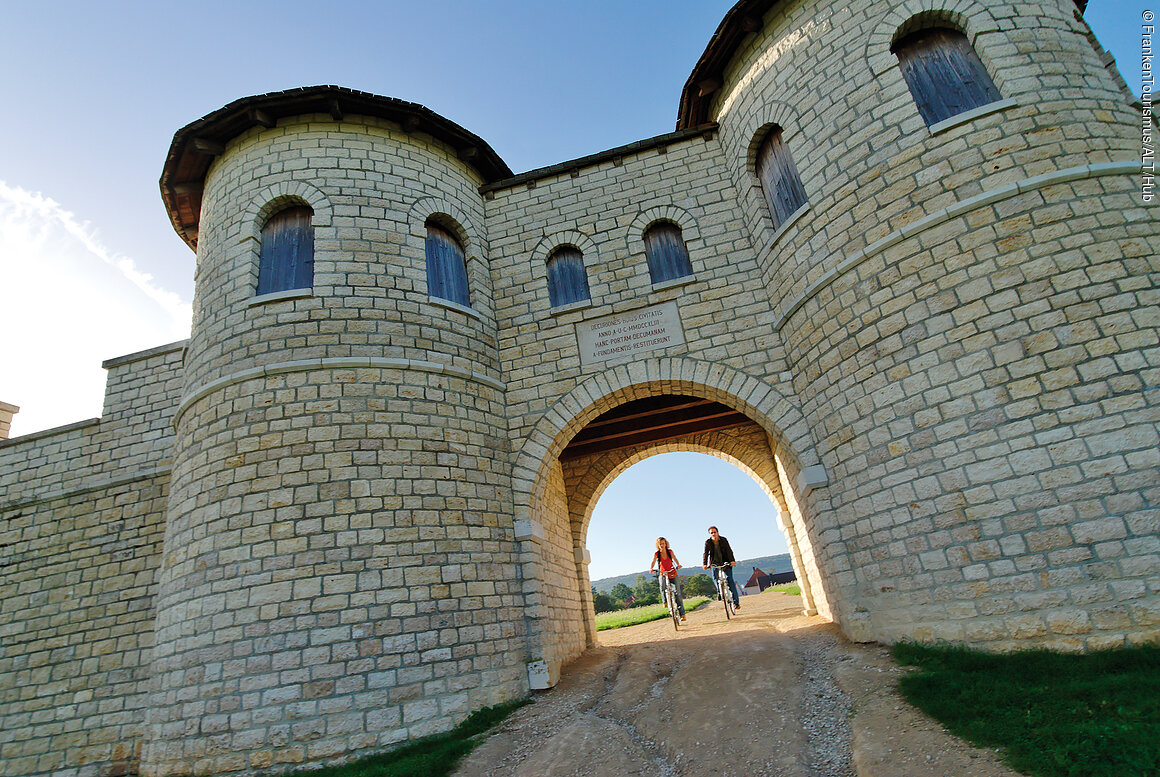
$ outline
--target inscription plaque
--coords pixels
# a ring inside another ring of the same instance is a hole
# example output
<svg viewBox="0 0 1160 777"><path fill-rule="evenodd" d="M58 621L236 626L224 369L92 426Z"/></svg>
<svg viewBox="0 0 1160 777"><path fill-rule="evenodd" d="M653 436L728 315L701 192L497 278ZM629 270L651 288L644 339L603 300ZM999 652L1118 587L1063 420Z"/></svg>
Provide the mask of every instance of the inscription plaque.
<svg viewBox="0 0 1160 777"><path fill-rule="evenodd" d="M577 339L582 364L589 365L610 360L627 360L639 354L685 344L676 301L661 304L576 324Z"/></svg>

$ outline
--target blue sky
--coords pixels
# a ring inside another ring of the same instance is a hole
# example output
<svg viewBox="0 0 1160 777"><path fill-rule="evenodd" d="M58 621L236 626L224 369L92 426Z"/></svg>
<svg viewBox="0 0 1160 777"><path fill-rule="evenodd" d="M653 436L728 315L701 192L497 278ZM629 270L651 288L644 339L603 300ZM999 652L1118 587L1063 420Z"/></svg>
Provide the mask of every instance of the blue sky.
<svg viewBox="0 0 1160 777"><path fill-rule="evenodd" d="M334 84L421 103L483 137L516 173L673 131L681 87L731 2L727 0L556 0L552 2L300 2L106 2L45 0L4 4L4 45L0 47L0 305L0 400L21 406L12 434L26 434L99 415L104 384L103 360L187 337L195 256L172 232L156 184L174 131L239 97L308 85ZM745 557L785 552L770 502L750 479L731 466L699 454L669 454L643 462L622 475L602 498L589 535L593 579L644 567L656 534L667 533L685 563L696 561L708 522L716 522ZM1140 17L1147 4L1130 0L1091 0L1086 16L1134 89L1139 89Z"/></svg>

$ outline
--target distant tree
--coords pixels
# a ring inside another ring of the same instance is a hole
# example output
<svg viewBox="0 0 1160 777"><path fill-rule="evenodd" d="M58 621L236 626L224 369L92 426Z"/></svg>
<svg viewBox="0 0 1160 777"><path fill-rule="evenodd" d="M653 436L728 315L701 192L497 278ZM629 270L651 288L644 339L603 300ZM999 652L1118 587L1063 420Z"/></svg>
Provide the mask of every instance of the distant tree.
<svg viewBox="0 0 1160 777"><path fill-rule="evenodd" d="M595 613L609 612L618 608L610 595L600 592L594 592L593 599Z"/></svg>
<svg viewBox="0 0 1160 777"><path fill-rule="evenodd" d="M634 586L632 590L635 606L641 606L658 603L660 599L659 587L656 578L648 576L642 574L637 576Z"/></svg>
<svg viewBox="0 0 1160 777"><path fill-rule="evenodd" d="M618 602L625 602L632 598L632 589L623 583L617 583L612 588L609 594L612 600Z"/></svg>
<svg viewBox="0 0 1160 777"><path fill-rule="evenodd" d="M708 575L702 573L694 575L685 581L684 586L684 592L686 596L706 596L713 597L716 592L715 585Z"/></svg>

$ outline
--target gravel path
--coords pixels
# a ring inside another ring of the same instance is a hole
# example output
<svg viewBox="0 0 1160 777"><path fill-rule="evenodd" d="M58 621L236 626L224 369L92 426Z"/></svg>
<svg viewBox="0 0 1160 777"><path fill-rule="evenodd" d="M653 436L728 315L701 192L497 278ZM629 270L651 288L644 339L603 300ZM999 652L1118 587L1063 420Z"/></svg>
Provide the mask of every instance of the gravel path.
<svg viewBox="0 0 1160 777"><path fill-rule="evenodd" d="M853 762L853 733L850 723L852 709L848 696L839 688L832 666L838 658L838 638L832 633L819 633L803 637L797 641L797 651L801 665L799 671L805 701L803 723L808 743L807 761L811 777L856 777Z"/></svg>
<svg viewBox="0 0 1160 777"><path fill-rule="evenodd" d="M743 598L741 612L730 621L711 603L691 613L678 634L668 619L600 633L600 644L566 667L556 688L534 694L534 703L517 711L461 764L454 777L704 777L729 775L807 777L1019 777L999 764L994 754L965 745L905 703L893 690L901 672L879 646L852 645L822 619L802 617L800 598L769 592Z"/></svg>

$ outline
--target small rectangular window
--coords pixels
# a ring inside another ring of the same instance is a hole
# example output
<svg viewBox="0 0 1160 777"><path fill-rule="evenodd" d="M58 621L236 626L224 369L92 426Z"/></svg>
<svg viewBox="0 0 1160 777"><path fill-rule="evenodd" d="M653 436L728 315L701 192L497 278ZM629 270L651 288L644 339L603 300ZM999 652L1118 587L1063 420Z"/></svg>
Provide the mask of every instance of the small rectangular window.
<svg viewBox="0 0 1160 777"><path fill-rule="evenodd" d="M470 306L468 284L464 252L458 240L449 232L430 222L427 225L427 234L425 246L429 295L467 306Z"/></svg>
<svg viewBox="0 0 1160 777"><path fill-rule="evenodd" d="M311 288L313 284L314 238L312 222L313 210L304 206L288 208L277 213L268 220L262 229L257 290L257 295L296 289Z"/></svg>
<svg viewBox="0 0 1160 777"><path fill-rule="evenodd" d="M646 254L652 284L692 275L693 273L687 249L683 239L680 227L670 222L658 222L647 229L644 235Z"/></svg>
<svg viewBox="0 0 1160 777"><path fill-rule="evenodd" d="M965 35L955 30L940 28L922 30L903 39L893 49L899 60L901 71L921 115L928 126L1001 99L1000 95L984 66Z"/></svg>
<svg viewBox="0 0 1160 777"><path fill-rule="evenodd" d="M553 308L591 299L581 251L571 246L562 246L552 252L547 261L547 268L550 303Z"/></svg>
<svg viewBox="0 0 1160 777"><path fill-rule="evenodd" d="M757 162L757 171L776 230L807 202L806 194L788 148L783 141L781 128L775 127L767 136L759 152Z"/></svg>

